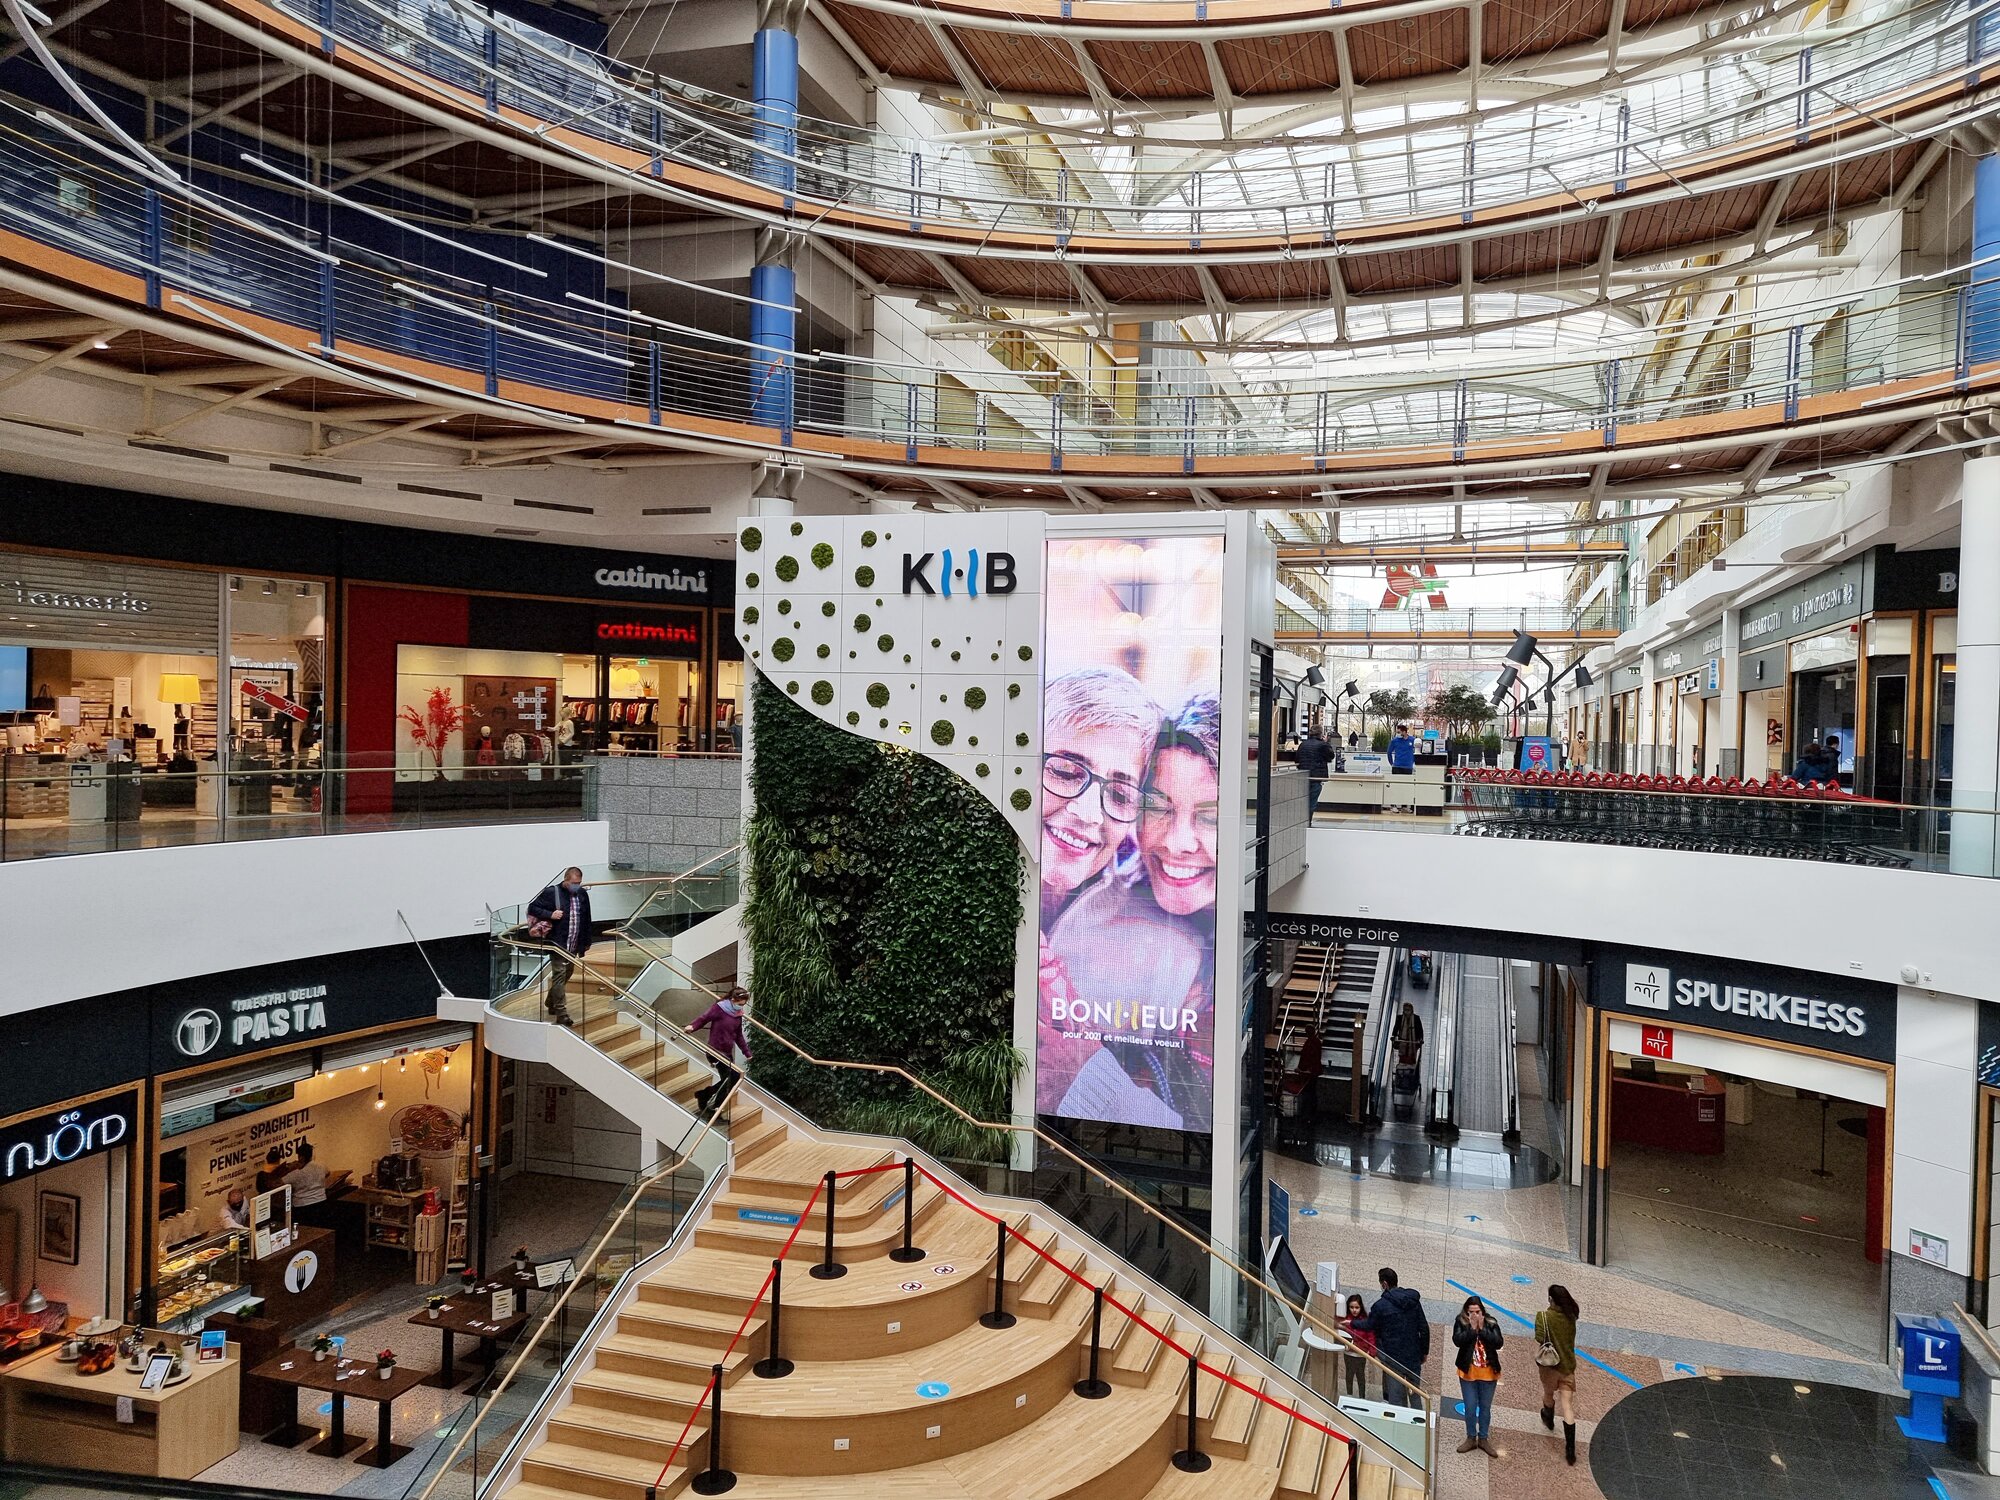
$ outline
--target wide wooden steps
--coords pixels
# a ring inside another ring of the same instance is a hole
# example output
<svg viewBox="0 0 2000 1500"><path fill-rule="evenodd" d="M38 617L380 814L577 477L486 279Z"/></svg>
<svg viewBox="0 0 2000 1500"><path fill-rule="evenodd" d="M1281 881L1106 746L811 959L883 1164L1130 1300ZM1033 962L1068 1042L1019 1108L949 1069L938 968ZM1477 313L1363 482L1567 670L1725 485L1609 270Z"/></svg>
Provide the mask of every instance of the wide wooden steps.
<svg viewBox="0 0 2000 1500"><path fill-rule="evenodd" d="M506 1493L510 1500L638 1500L682 1494L709 1460L708 1380L722 1366L722 1461L739 1476L730 1494L750 1500L1347 1500L1347 1443L1292 1415L1292 1387L1266 1365L1240 1354L1097 1248L1077 1245L1031 1216L1012 1214L999 1291L1012 1325L989 1329L1001 1232L994 1222L919 1175L909 1202L901 1159L886 1148L810 1141L744 1089L730 1103L731 1176L673 1255L632 1289L537 1435ZM769 1301L758 1296L790 1239L781 1274L780 1352L795 1368L781 1379L760 1378L753 1367L770 1352ZM1212 1469L1184 1475L1169 1460L1187 1439L1189 1349L1202 1359L1193 1395L1196 1430ZM841 1172L835 1207L835 1278L812 1277L824 1249L823 1203L807 1207L827 1171ZM1106 1291L1098 1369L1111 1395L1087 1401L1072 1390L1088 1371L1093 1287ZM1366 1462L1357 1470L1362 1500L1416 1500L1390 1467ZM888 1257L901 1243L906 1205L923 1255L906 1263ZM1341 1420L1315 1406L1318 1422Z"/></svg>

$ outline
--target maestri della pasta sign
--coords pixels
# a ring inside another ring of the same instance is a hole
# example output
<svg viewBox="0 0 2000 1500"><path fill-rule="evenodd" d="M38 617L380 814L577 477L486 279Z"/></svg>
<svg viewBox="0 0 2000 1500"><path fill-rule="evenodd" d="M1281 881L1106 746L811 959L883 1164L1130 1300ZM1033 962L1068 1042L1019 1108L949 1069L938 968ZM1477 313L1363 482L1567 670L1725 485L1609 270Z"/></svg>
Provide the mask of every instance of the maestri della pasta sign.
<svg viewBox="0 0 2000 1500"><path fill-rule="evenodd" d="M1213 1118L1215 958L1220 745L1222 537L1051 538L1047 543L1041 791L1040 979L1037 1020L1037 1112L1076 1119L1208 1132Z"/></svg>

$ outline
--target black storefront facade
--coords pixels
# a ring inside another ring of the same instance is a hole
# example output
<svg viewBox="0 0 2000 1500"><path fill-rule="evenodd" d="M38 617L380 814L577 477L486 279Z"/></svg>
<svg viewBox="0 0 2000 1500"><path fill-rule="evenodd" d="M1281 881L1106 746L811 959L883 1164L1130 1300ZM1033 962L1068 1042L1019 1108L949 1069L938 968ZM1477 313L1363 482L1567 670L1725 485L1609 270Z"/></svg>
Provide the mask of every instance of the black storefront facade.
<svg viewBox="0 0 2000 1500"><path fill-rule="evenodd" d="M72 1317L161 1322L161 1301L180 1287L162 1268L175 1266L188 1245L215 1244L219 1201L200 1203L197 1179L236 1172L247 1184L267 1147L309 1139L316 1099L323 1141L376 1127L386 1134L401 1102L428 1098L448 1062L455 1115L462 1115L468 1162L492 1135L484 1117L483 1058L471 1027L450 1027L436 1016L439 976L455 994L483 995L488 977L487 939L470 935L425 943L348 952L207 975L0 1016L0 1208L21 1207L18 1298L39 1280L48 1299L67 1303ZM475 1177L464 1194L471 1253L477 1254L476 1219L483 1206ZM358 1147L330 1167L351 1167L357 1183L371 1162ZM219 1294L228 1291L230 1259L211 1277ZM232 1160L248 1149L258 1161Z"/></svg>
<svg viewBox="0 0 2000 1500"><path fill-rule="evenodd" d="M309 599L315 603L308 670L290 673L294 698L311 692L313 747L332 764L384 766L414 761L418 754L397 714L410 705L397 690L397 645L467 647L475 630L487 648L589 656L588 689L548 694L541 715L551 736L565 719L574 755L608 746L615 727L623 750L734 749L740 658L731 628L735 570L732 558L629 552L378 524L169 498L24 476L7 476L11 502L0 510L0 548L63 565L142 566L210 574L215 586L245 601ZM479 761L476 724L453 732L446 760ZM273 671L266 649L236 649L238 676ZM614 684L612 662L663 670ZM198 676L198 665L171 660L165 670ZM233 680L204 695L234 697ZM286 751L305 752L295 735ZM642 720L626 728L620 712Z"/></svg>

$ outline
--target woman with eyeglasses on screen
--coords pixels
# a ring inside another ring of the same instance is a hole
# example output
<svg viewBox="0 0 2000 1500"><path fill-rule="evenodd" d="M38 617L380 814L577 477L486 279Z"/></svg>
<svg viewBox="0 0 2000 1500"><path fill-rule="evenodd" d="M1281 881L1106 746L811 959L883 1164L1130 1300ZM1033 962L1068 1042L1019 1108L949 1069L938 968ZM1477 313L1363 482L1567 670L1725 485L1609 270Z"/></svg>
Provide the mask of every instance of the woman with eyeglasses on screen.
<svg viewBox="0 0 2000 1500"><path fill-rule="evenodd" d="M1147 1039L1110 1041L1085 1063L1057 1105L1057 1113L1197 1130L1210 1127L1213 1062L1210 1031L1213 999L1220 734L1219 702L1213 694L1197 694L1181 705L1160 731L1146 774L1135 834L1138 859L1131 873L1109 877L1067 908L1050 933L1047 945L1082 1000L1124 1002L1150 1011L1156 1020Z"/></svg>
<svg viewBox="0 0 2000 1500"><path fill-rule="evenodd" d="M1133 836L1141 808L1141 785L1161 724L1160 710L1142 686L1128 674L1114 668L1087 668L1051 681L1045 697L1042 784L1040 1005L1038 1019L1037 1110L1054 1113L1076 1074L1101 1047L1077 1034L1085 1028L1056 1021L1055 1014L1078 998L1065 966L1052 952L1048 934L1058 919L1085 892L1102 883L1124 843Z"/></svg>

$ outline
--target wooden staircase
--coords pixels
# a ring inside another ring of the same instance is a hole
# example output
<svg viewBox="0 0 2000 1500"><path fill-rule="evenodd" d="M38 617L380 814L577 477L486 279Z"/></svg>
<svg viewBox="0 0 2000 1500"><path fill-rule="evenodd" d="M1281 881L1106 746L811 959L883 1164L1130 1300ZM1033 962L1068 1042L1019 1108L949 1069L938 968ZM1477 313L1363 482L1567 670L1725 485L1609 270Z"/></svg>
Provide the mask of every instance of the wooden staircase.
<svg viewBox="0 0 2000 1500"><path fill-rule="evenodd" d="M759 1106L747 1085L731 1101L731 1176L672 1256L633 1288L594 1343L502 1493L514 1500L636 1500L682 1494L708 1462L709 1374L722 1366L723 1464L739 1476L732 1494L750 1500L1155 1500L1331 1500L1348 1495L1348 1445L1313 1423L1346 1425L1284 1381L1093 1245L1074 1244L1031 1214L1010 1213L1003 1306L1017 1321L996 1331L978 1320L993 1305L996 1224L919 1174L910 1206L921 1260L905 1264L888 1257L902 1243L905 1171L888 1148L814 1139ZM782 1269L781 1353L797 1366L783 1379L761 1379L752 1367L769 1352L768 1302L756 1297L787 1239L796 1239ZM1422 1486L1373 1449L1357 1453L1361 1500L1419 1500ZM1202 1358L1196 1389L1196 1428L1212 1469L1184 1475L1170 1461L1186 1440L1187 1361L1140 1322ZM1074 1394L1088 1361L1093 1285L1107 1290L1099 1370L1113 1394L1095 1401ZM827 1171L856 1174L839 1179L832 1235L838 1280L809 1276L825 1245L824 1200L807 1207Z"/></svg>

